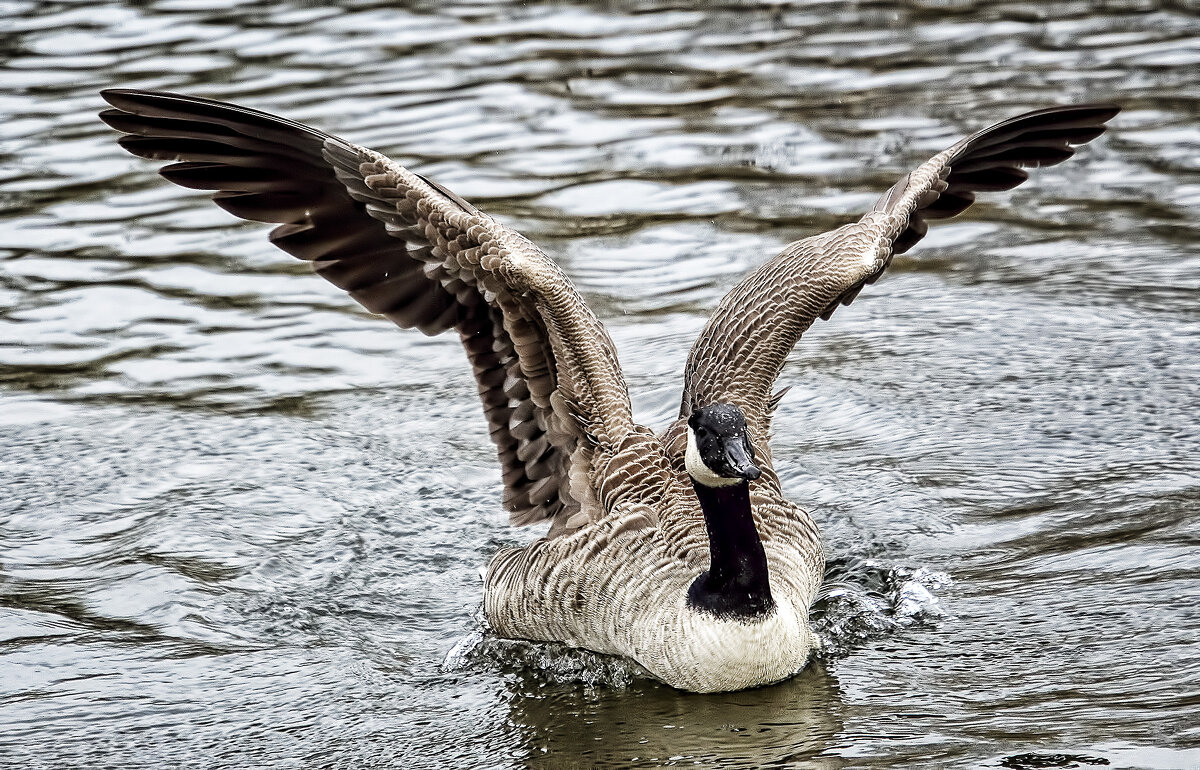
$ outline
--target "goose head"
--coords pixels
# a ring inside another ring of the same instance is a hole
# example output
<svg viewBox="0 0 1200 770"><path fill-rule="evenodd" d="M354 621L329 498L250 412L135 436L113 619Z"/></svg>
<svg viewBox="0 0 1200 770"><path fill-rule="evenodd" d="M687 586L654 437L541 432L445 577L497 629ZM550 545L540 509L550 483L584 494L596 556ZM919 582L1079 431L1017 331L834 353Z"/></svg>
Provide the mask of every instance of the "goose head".
<svg viewBox="0 0 1200 770"><path fill-rule="evenodd" d="M733 486L760 478L761 471L754 461L754 451L748 436L745 414L740 408L732 404L716 403L694 411L689 418L685 456L686 469L695 483L716 488Z"/></svg>
<svg viewBox="0 0 1200 770"><path fill-rule="evenodd" d="M776 608L771 592L766 554L754 522L748 482L759 478L763 473L754 461L754 452L748 436L745 414L736 406L718 402L695 411L689 418L685 461L708 531L710 566L690 584L687 594L687 606L700 614L713 616L720 621L759 622L771 616Z"/></svg>

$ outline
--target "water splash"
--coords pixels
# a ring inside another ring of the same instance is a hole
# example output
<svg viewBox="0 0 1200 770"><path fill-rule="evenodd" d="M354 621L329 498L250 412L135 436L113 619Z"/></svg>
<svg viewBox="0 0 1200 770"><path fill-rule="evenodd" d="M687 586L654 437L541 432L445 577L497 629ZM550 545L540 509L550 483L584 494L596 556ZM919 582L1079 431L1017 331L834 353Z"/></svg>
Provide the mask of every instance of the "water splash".
<svg viewBox="0 0 1200 770"><path fill-rule="evenodd" d="M842 657L869 640L885 637L901 629L917 625L932 625L949 618L936 593L951 584L948 574L920 567L889 566L867 563L836 579L827 580L812 608L811 617L821 644L820 655L826 659Z"/></svg>
<svg viewBox="0 0 1200 770"><path fill-rule="evenodd" d="M559 643L544 643L500 638L492 634L480 610L475 615L472 629L454 645L444 658L440 668L447 672L497 672L516 675L536 686L578 684L590 688L595 687L617 689L628 687L636 680L653 678L645 669L632 660L593 652Z"/></svg>
<svg viewBox="0 0 1200 770"><path fill-rule="evenodd" d="M842 657L869 640L881 638L911 626L936 624L948 617L936 593L950 584L949 575L922 567L884 566L866 563L837 579L827 580L810 614L819 642L819 656L827 660ZM491 633L480 607L473 615L473 626L448 652L440 665L444 672L495 672L515 674L536 684L581 684L587 687L626 688L637 679L654 678L633 660L605 655L559 643L543 643L500 638Z"/></svg>

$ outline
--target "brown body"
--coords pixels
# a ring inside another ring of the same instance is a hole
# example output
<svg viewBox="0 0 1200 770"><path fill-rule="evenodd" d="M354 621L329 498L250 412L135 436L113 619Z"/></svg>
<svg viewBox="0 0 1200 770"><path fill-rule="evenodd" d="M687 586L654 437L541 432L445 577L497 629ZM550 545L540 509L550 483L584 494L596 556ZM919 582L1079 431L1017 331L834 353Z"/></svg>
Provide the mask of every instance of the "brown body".
<svg viewBox="0 0 1200 770"><path fill-rule="evenodd" d="M559 267L533 244L453 194L379 154L309 127L249 109L193 97L152 92L108 91L104 121L127 134L121 144L136 155L179 162L162 169L163 176L183 186L214 190L217 204L243 218L280 224L270 238L372 311L428 334L457 330L466 350L503 471L504 504L516 525L551 520L548 535L526 547L497 553L486 574L485 610L493 629L502 636L556 641L633 658L669 684L696 691L729 690L777 681L800 670L814 645L806 614L820 582L823 564L818 532L809 514L783 497L767 445L776 377L802 332L882 275L891 259L921 239L928 220L953 216L971 205L976 191L1011 189L1026 179L1022 166L1053 165L1071 156L1072 146L1095 139L1118 108L1106 105L1049 108L1013 118L963 140L906 175L857 223L795 243L754 271L725 297L696 342L688 359L680 417L660 435L634 423L620 366L608 334ZM710 564L705 518L684 463L685 421L694 411L717 402L741 409L763 474L748 487L754 527L765 551L774 608L751 619L720 617L688 605L687 589Z"/></svg>

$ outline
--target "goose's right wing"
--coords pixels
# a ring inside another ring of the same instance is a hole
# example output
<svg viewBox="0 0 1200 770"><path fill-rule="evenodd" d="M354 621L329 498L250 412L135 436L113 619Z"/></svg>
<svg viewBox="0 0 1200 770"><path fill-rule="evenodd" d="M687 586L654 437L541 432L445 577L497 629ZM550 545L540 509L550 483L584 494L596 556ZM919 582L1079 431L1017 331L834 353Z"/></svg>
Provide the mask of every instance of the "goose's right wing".
<svg viewBox="0 0 1200 770"><path fill-rule="evenodd" d="M534 245L448 191L379 154L295 122L232 104L162 92L111 90L102 95L115 108L101 113L102 120L126 134L120 144L136 156L177 162L160 170L163 177L184 187L217 191L213 201L239 218L281 224L270 233L274 245L312 264L314 270L373 312L429 334L457 329L472 365L485 412L502 466L505 506L517 525L555 517L556 528L580 526L597 513L592 486L595 471L634 431L628 397L611 339L558 266Z"/></svg>
<svg viewBox="0 0 1200 770"><path fill-rule="evenodd" d="M849 304L863 287L879 278L895 254L905 252L925 234L928 220L954 217L972 204L976 192L1016 188L1028 175L1020 168L1058 164L1073 155L1073 147L1098 137L1119 108L1108 104L1045 108L1013 118L972 135L924 163L893 186L858 223L794 243L749 275L725 296L689 353L681 418L712 402L728 402L742 407L762 447L772 411L771 388L800 335L818 318L828 319L839 304ZM678 422L669 437L680 432Z"/></svg>

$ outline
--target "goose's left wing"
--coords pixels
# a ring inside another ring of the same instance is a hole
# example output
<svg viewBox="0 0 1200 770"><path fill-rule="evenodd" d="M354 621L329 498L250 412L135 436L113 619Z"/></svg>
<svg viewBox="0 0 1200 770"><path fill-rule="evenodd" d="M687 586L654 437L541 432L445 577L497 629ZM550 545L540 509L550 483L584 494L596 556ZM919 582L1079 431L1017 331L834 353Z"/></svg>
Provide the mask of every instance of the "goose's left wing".
<svg viewBox="0 0 1200 770"><path fill-rule="evenodd" d="M1110 104L1051 107L1012 118L970 136L927 161L894 185L859 222L794 243L750 274L724 297L690 352L686 369L681 418L713 402L735 403L744 410L760 446L764 447L772 409L771 389L795 343L817 318L828 319L839 304L849 304L863 287L880 277L895 254L908 250L925 234L928 220L953 217L972 205L976 192L1012 189L1028 178L1022 167L1057 165L1072 156L1074 145L1086 143L1100 135L1119 108ZM681 432L678 422L667 435L669 439Z"/></svg>

